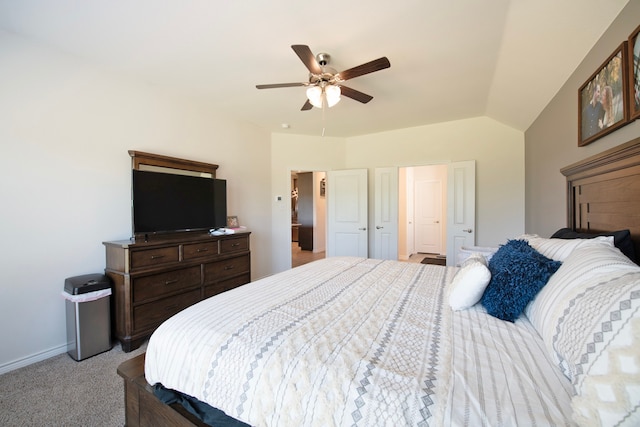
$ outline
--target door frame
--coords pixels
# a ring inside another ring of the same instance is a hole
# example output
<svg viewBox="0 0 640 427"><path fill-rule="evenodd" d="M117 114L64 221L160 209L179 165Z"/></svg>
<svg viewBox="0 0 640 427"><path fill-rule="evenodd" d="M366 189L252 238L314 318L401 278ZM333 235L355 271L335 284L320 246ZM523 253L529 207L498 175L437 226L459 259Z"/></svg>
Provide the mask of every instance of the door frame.
<svg viewBox="0 0 640 427"><path fill-rule="evenodd" d="M290 169L288 173L289 175L289 182L288 184L289 196L285 199L290 201L287 209L282 209L288 212L287 219L291 227L292 214L291 197L293 190L293 174L306 173L312 173L313 189L313 199L318 202L317 207L314 202L313 222L314 226L314 234L313 238L314 244L313 253L326 252L326 235L327 231L326 206L326 198L323 199L320 195L320 174L324 174L325 181L327 173L325 170L305 169ZM289 263L289 269L292 265L292 258L293 254L291 250L291 238L289 238L289 246L287 247ZM316 247L316 243L319 243L319 247Z"/></svg>

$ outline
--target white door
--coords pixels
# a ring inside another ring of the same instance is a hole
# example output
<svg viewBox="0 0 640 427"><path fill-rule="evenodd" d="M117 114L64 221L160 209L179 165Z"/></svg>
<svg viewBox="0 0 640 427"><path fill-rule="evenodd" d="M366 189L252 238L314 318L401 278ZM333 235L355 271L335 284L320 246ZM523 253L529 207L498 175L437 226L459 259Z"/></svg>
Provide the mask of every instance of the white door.
<svg viewBox="0 0 640 427"><path fill-rule="evenodd" d="M442 248L442 181L434 179L416 181L414 187L415 215L414 213L415 247L416 251L420 253L426 253L441 254Z"/></svg>
<svg viewBox="0 0 640 427"><path fill-rule="evenodd" d="M375 225L374 236L374 258L379 259L385 259L398 260L398 167L390 167L388 168L375 168L375 202L374 221Z"/></svg>
<svg viewBox="0 0 640 427"><path fill-rule="evenodd" d="M367 224L368 218L367 169L359 169L355 170L327 171L327 256L353 256L368 257L368 235Z"/></svg>
<svg viewBox="0 0 640 427"><path fill-rule="evenodd" d="M475 161L465 161L461 162L451 163L448 168L447 221L447 265L455 265L457 255L461 246L471 246L475 245Z"/></svg>

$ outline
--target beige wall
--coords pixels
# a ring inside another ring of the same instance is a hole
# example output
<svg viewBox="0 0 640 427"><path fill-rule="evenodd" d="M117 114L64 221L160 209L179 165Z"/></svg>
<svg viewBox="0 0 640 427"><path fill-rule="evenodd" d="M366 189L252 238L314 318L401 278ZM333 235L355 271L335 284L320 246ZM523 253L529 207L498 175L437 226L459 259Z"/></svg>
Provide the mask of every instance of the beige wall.
<svg viewBox="0 0 640 427"><path fill-rule="evenodd" d="M603 63L640 23L640 1L630 1L561 89L525 134L526 182L526 211L525 223L527 232L548 236L558 229L567 225L565 177L559 172L561 168L640 136L640 120L628 125L584 147L577 147L578 89Z"/></svg>
<svg viewBox="0 0 640 427"><path fill-rule="evenodd" d="M246 123L240 123L188 100L180 99L106 71L93 68L78 60L7 34L0 33L0 155L2 219L0 233L3 237L0 278L0 373L66 351L66 338L64 300L60 295L66 277L102 272L105 266L104 240L129 239L131 231L129 150L146 151L220 164L218 176L228 181L229 212L252 229L252 265L255 277L271 273L270 156L270 134Z"/></svg>

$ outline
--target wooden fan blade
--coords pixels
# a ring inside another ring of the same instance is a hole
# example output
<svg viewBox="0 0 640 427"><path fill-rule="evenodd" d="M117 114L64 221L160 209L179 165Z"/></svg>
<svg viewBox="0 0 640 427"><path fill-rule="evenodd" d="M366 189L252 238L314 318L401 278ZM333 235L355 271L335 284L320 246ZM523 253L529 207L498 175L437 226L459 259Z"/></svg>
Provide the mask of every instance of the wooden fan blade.
<svg viewBox="0 0 640 427"><path fill-rule="evenodd" d="M372 100L374 98L371 96L351 88L340 85L341 93L340 94L365 104Z"/></svg>
<svg viewBox="0 0 640 427"><path fill-rule="evenodd" d="M390 62L386 57L382 57L375 60L369 62L338 73L341 79L344 81L360 76L370 73L378 71L390 67Z"/></svg>
<svg viewBox="0 0 640 427"><path fill-rule="evenodd" d="M287 87L295 87L308 85L305 83L281 83L279 84L268 84L256 85L256 88L259 89L282 88Z"/></svg>
<svg viewBox="0 0 640 427"><path fill-rule="evenodd" d="M322 72L321 68L316 59L314 55L310 49L307 45L292 45L291 47L301 60L307 68L312 74L321 74Z"/></svg>
<svg viewBox="0 0 640 427"><path fill-rule="evenodd" d="M302 106L301 111L305 111L310 110L314 107L313 106L310 102L309 100L306 100L305 104Z"/></svg>

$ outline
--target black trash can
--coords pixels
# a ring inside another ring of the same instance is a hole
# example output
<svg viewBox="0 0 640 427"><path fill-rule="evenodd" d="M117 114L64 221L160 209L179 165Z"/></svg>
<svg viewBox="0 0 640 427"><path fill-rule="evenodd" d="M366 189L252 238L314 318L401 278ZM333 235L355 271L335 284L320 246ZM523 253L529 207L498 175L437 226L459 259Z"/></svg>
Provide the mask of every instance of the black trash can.
<svg viewBox="0 0 640 427"><path fill-rule="evenodd" d="M67 351L72 358L79 361L111 349L110 310L111 281L105 274L88 274L65 279L63 295L65 299L66 311Z"/></svg>

